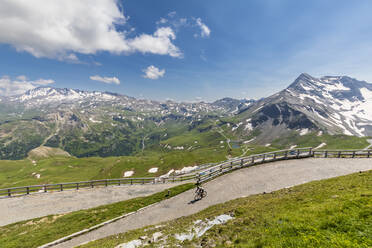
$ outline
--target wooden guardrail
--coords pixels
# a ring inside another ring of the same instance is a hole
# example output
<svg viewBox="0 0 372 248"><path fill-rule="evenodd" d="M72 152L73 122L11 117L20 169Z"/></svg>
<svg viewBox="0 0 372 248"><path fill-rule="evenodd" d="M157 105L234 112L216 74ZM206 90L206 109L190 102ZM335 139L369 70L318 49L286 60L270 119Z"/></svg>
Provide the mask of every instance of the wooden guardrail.
<svg viewBox="0 0 372 248"><path fill-rule="evenodd" d="M313 156L313 152L312 148L301 148L297 149L283 150L253 155L241 158L228 161L202 171L197 174L197 182L202 183L218 176L227 172L245 167L252 166L258 164L282 160L291 159L295 159L311 157Z"/></svg>
<svg viewBox="0 0 372 248"><path fill-rule="evenodd" d="M70 189L90 188L117 185L152 184L166 183L181 182L191 180L195 180L200 183L207 181L227 172L245 167L251 166L268 162L290 159L296 159L312 157L319 158L372 158L372 150L313 150L313 148L301 148L297 149L293 149L276 151L228 160L203 170L199 172L186 175L182 175L165 177L129 178L96 180L53 184L36 185L10 188L0 189L0 197L9 197L19 195L28 195L33 193L42 192L62 191Z"/></svg>
<svg viewBox="0 0 372 248"><path fill-rule="evenodd" d="M313 153L313 157L318 158L372 158L372 150L314 150Z"/></svg>
<svg viewBox="0 0 372 248"><path fill-rule="evenodd" d="M34 193L48 192L57 191L62 191L72 189L78 190L82 188L89 188L113 186L114 185L118 186L122 185L149 184L157 184L168 183L181 182L194 179L196 175L190 175L186 176L161 177L157 178L153 177L145 178L132 178L110 179L96 180L88 181L74 182L53 184L35 185L0 189L0 197L5 196L9 197L19 195L28 195Z"/></svg>

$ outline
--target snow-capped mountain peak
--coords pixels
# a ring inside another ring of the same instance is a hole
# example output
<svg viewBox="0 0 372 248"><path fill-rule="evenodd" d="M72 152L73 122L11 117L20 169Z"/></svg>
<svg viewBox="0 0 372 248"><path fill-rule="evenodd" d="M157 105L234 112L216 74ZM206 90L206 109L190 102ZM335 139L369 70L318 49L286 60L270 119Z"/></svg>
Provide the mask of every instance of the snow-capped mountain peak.
<svg viewBox="0 0 372 248"><path fill-rule="evenodd" d="M71 89L63 88L64 89L59 88L45 87L39 87L28 91L21 95L11 97L11 101L18 101L22 103L32 101L34 105L35 103L40 104L45 104L59 102L67 102L72 101L83 100L89 98L95 98L98 100L113 100L117 97L114 94L98 92L91 92Z"/></svg>
<svg viewBox="0 0 372 248"><path fill-rule="evenodd" d="M346 76L325 76L320 78L316 78L306 74L301 74L285 91L291 102L296 102L306 107L304 111L309 112L313 112L314 119L329 128L341 129L344 134L361 136L372 134L372 85L364 81L360 81Z"/></svg>

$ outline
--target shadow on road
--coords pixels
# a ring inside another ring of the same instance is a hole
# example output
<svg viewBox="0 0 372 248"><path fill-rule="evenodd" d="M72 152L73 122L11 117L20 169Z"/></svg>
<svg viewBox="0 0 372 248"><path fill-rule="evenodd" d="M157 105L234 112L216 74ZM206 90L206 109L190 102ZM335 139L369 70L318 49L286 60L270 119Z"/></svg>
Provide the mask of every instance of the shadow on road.
<svg viewBox="0 0 372 248"><path fill-rule="evenodd" d="M202 199L195 199L191 201L187 204L193 204L201 200Z"/></svg>

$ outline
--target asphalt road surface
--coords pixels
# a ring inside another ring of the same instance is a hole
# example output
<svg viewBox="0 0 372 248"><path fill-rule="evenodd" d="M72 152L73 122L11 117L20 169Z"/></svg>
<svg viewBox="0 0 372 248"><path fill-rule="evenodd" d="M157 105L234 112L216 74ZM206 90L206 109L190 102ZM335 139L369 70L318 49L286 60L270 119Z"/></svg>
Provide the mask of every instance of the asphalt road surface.
<svg viewBox="0 0 372 248"><path fill-rule="evenodd" d="M178 183L166 183L168 184L140 185L112 186L89 189L71 190L66 190L62 192L54 192L42 193L10 198L4 198L0 199L0 226L9 224L21 221L54 214L61 214L79 210L86 209L139 197L146 196L165 190L166 189L180 184Z"/></svg>

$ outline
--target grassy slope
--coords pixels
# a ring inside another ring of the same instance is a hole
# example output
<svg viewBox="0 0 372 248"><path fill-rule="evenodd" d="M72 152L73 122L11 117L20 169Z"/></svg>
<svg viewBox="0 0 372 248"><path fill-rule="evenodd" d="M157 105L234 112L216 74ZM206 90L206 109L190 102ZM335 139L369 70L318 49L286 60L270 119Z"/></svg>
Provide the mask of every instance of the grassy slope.
<svg viewBox="0 0 372 248"><path fill-rule="evenodd" d="M36 161L36 165L33 165L32 161L27 159L25 160L9 161L5 160L0 161L0 188L39 184L99 179L112 178L121 178L124 171L132 170L135 171L134 177L151 176L158 176L166 173L171 169L177 169L193 165L226 160L226 156L230 153L234 156L242 155L242 151L238 148L231 151L225 148L205 148L189 151L175 151L167 152L157 151L147 152L140 156L127 156L102 158L98 157L81 158L69 157L55 157ZM159 171L155 174L148 173L148 170L153 167L158 167ZM41 175L40 179L36 178L31 174L35 172Z"/></svg>
<svg viewBox="0 0 372 248"><path fill-rule="evenodd" d="M168 239L167 244L171 247L178 245L185 247L314 247L372 247L372 171L330 179L313 182L267 194L256 195L235 200L214 206L194 215L167 222L161 227L140 229L110 237L83 245L84 248L101 247L114 247L119 244L133 240L145 235L151 237L153 233L161 231ZM180 243L173 238L175 234L185 233L192 226L195 220L211 219L221 214L233 214L235 218L224 225L216 226L205 233L202 237ZM149 246L161 246L163 243L154 243Z"/></svg>
<svg viewBox="0 0 372 248"><path fill-rule="evenodd" d="M302 136L298 136L300 135L294 133L292 135L278 139L273 141L273 146L292 145L300 145L303 147L316 147L322 143L328 144L321 149L359 149L367 147L369 144L367 141L368 137L359 137L343 135L333 135L325 134L318 136L314 133L309 134Z"/></svg>
<svg viewBox="0 0 372 248"><path fill-rule="evenodd" d="M302 136L296 135L276 141L269 147L265 147L252 144L245 144L238 148L230 149L227 145L222 136L215 131L200 133L194 131L170 138L161 142L163 145L168 144L173 147L180 146L184 146L185 150L172 150L156 147L150 147L142 153L132 156L106 157L107 158L93 157L84 158L66 157L55 157L38 160L35 166L30 159L12 161L4 160L0 160L0 188L40 184L78 181L111 178L122 178L124 171L132 170L135 171L134 177L153 176L157 176L165 174L172 169L178 169L188 166L199 165L205 163L224 161L230 155L233 157L242 155L245 148L250 150L244 154L248 155L288 148L293 144L300 145L297 147L314 147L324 142L328 144L325 149L356 148L365 148L368 144L365 138L361 138L342 135L334 136L327 135L317 136L313 134ZM148 173L148 170L153 167L158 167L159 171L155 174ZM41 175L40 179L35 178L31 173L37 173ZM233 135L225 132L228 138L233 139ZM193 149L187 150L191 145ZM219 141L224 141L223 145Z"/></svg>
<svg viewBox="0 0 372 248"><path fill-rule="evenodd" d="M168 190L145 197L142 197L85 210L78 211L66 214L48 216L20 222L2 227L0 227L0 247L5 248L26 247L30 248L37 247L41 245L58 239L84 229L133 211L134 211L165 199L165 196ZM190 189L195 186L192 184L185 184L171 188L171 197Z"/></svg>

